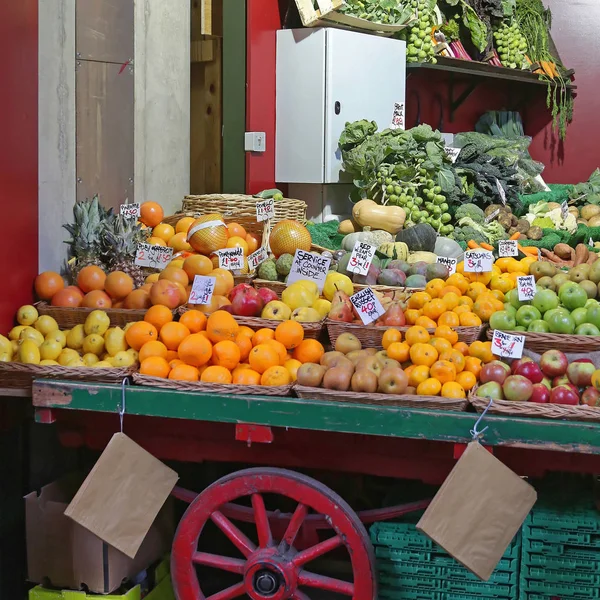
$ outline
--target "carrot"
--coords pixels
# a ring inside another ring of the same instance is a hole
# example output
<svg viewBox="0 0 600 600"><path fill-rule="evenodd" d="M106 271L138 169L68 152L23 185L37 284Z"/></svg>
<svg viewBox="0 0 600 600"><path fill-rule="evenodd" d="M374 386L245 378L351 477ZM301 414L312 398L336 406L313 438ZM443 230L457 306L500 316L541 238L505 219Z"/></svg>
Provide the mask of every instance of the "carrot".
<svg viewBox="0 0 600 600"><path fill-rule="evenodd" d="M536 247L524 247L520 245L518 245L518 249L522 252L527 255L538 256L538 248Z"/></svg>
<svg viewBox="0 0 600 600"><path fill-rule="evenodd" d="M513 235L509 237L509 240L514 241L518 240L521 234L519 231L518 231L513 234Z"/></svg>
<svg viewBox="0 0 600 600"><path fill-rule="evenodd" d="M554 74L547 61L540 61L540 63L543 69L545 74L552 79L554 79Z"/></svg>
<svg viewBox="0 0 600 600"><path fill-rule="evenodd" d="M470 240L467 244L468 248L471 249L475 249L479 248L479 244L477 244L474 240Z"/></svg>
<svg viewBox="0 0 600 600"><path fill-rule="evenodd" d="M480 246L482 248L486 250L492 251L495 249L489 244L485 243L481 243Z"/></svg>

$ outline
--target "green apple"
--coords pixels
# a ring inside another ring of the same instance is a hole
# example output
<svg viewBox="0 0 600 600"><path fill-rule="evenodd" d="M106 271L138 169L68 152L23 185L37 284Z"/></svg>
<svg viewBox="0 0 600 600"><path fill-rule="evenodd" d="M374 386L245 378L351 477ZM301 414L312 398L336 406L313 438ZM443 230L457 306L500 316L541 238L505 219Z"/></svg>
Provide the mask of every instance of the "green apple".
<svg viewBox="0 0 600 600"><path fill-rule="evenodd" d="M558 295L552 289L542 289L537 291L532 301L532 305L542 314L546 313L547 311L558 307L560 302Z"/></svg>
<svg viewBox="0 0 600 600"><path fill-rule="evenodd" d="M577 284L570 284L566 283L559 289L559 295L560 301L567 309L571 311L577 308L584 307L588 299L587 294L583 288Z"/></svg>
<svg viewBox="0 0 600 600"><path fill-rule="evenodd" d="M490 318L489 322L491 329L498 329L504 331L510 331L515 329L516 325L516 321L514 316L504 309L503 311L498 311L493 313Z"/></svg>
<svg viewBox="0 0 600 600"><path fill-rule="evenodd" d="M593 305L588 307L587 311L586 322L590 323L594 325L600 329L600 304L596 304L598 305Z"/></svg>
<svg viewBox="0 0 600 600"><path fill-rule="evenodd" d="M513 331L516 331L523 332L527 331L526 327L518 325L518 326L515 327Z"/></svg>
<svg viewBox="0 0 600 600"><path fill-rule="evenodd" d="M531 323L536 320L540 320L542 316L539 310L534 306L524 305L517 310L516 319L517 324L524 327L528 327Z"/></svg>
<svg viewBox="0 0 600 600"><path fill-rule="evenodd" d="M578 285L578 284L572 281L568 280L561 284L558 290L559 296L562 291L573 287Z"/></svg>
<svg viewBox="0 0 600 600"><path fill-rule="evenodd" d="M575 323L571 315L566 311L560 309L556 309L550 317L544 317L549 326L552 333L569 334L573 334L575 329Z"/></svg>
<svg viewBox="0 0 600 600"><path fill-rule="evenodd" d="M534 320L528 325L527 331L531 332L542 333L547 333L551 331L547 322L543 320Z"/></svg>
<svg viewBox="0 0 600 600"><path fill-rule="evenodd" d="M585 306L586 309L590 307L591 306L599 305L600 303L595 299L588 299Z"/></svg>
<svg viewBox="0 0 600 600"><path fill-rule="evenodd" d="M514 317L512 318L516 318L517 309L508 302L504 302L504 311L508 313Z"/></svg>
<svg viewBox="0 0 600 600"><path fill-rule="evenodd" d="M505 294L505 300L511 304L516 310L526 303L519 301L518 296L518 291L516 288L509 291Z"/></svg>
<svg viewBox="0 0 600 600"><path fill-rule="evenodd" d="M573 317L576 327L586 322L587 316L587 310L584 306L579 308L577 308L571 312L571 316Z"/></svg>
<svg viewBox="0 0 600 600"><path fill-rule="evenodd" d="M600 336L600 329L594 325L590 323L585 323L580 325L576 328L575 333L577 335Z"/></svg>

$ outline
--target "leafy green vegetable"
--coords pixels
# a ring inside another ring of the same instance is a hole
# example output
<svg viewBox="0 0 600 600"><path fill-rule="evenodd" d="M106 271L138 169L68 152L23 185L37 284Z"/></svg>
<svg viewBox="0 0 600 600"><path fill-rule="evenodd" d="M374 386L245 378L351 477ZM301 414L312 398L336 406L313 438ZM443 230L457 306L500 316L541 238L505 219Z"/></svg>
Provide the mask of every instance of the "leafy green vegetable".
<svg viewBox="0 0 600 600"><path fill-rule="evenodd" d="M340 11L348 15L367 20L376 23L400 25L406 24L414 18L414 14L408 3L403 4L397 0L346 0Z"/></svg>
<svg viewBox="0 0 600 600"><path fill-rule="evenodd" d="M339 142L340 148L344 149L361 143L368 137L376 132L378 128L377 123L373 121L361 120L351 123L346 123L346 126L341 134Z"/></svg>
<svg viewBox="0 0 600 600"><path fill-rule="evenodd" d="M474 46L481 52L485 50L488 44L488 30L484 22L480 19L475 11L467 4L463 1L463 24L469 29Z"/></svg>

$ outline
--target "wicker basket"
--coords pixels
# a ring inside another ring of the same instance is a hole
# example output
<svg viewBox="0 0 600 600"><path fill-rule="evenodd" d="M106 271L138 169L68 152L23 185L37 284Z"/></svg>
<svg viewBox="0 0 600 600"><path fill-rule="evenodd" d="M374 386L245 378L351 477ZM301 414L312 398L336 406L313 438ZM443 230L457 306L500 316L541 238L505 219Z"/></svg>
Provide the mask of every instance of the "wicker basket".
<svg viewBox="0 0 600 600"><path fill-rule="evenodd" d="M453 399L434 396L401 395L373 394L366 395L362 393L350 392L342 392L296 385L294 391L298 397L307 399L359 404L365 404L377 406L396 406L400 407L460 411L464 411L468 405L468 399Z"/></svg>
<svg viewBox="0 0 600 600"><path fill-rule="evenodd" d="M176 391L189 392L201 394L221 394L269 396L290 396L293 385L271 387L267 386L251 385L218 384L199 382L179 381L155 377L134 373L133 378L134 382L139 385L155 387Z"/></svg>
<svg viewBox="0 0 600 600"><path fill-rule="evenodd" d="M525 348L541 354L547 350L557 348L566 353L574 352L579 354L584 353L600 351L600 337L596 336L572 335L548 333L524 332L517 331L513 332L508 331L506 332L525 337ZM493 337L494 329L489 329L487 333L487 337L490 341Z"/></svg>
<svg viewBox="0 0 600 600"><path fill-rule="evenodd" d="M552 404L529 402L521 402L501 400L494 400L488 411L490 414L508 415L518 417L525 417L592 422L600 422L600 408L591 407L586 405L573 406L569 405ZM469 396L469 402L480 414L488 407L490 400L476 395L476 388Z"/></svg>
<svg viewBox="0 0 600 600"><path fill-rule="evenodd" d="M87 317L95 309L80 307L55 307L50 305L45 302L40 302L35 305L38 311L39 315L47 315L53 317L57 322L61 329L69 329L79 324L84 324ZM103 309L109 317L111 327L123 327L129 323L143 320L147 309ZM174 316L177 313L173 311Z"/></svg>
<svg viewBox="0 0 600 600"><path fill-rule="evenodd" d="M124 378L131 375L132 370L127 368L104 368L66 367L53 365L49 366L34 365L11 362L0 363L0 388L25 389L30 393L33 379L50 379L71 380L98 383L121 383Z"/></svg>
<svg viewBox="0 0 600 600"><path fill-rule="evenodd" d="M364 348L381 348L383 335L389 329L396 329L404 333L410 328L410 326L396 327L370 325L366 326L361 324L343 322L327 319L326 324L331 343L334 345L336 340L341 334L346 332L354 334L361 342ZM466 327L456 327L452 328L458 333L458 340L469 344L479 339L487 326ZM434 329L428 329L429 333L433 335L435 331Z"/></svg>

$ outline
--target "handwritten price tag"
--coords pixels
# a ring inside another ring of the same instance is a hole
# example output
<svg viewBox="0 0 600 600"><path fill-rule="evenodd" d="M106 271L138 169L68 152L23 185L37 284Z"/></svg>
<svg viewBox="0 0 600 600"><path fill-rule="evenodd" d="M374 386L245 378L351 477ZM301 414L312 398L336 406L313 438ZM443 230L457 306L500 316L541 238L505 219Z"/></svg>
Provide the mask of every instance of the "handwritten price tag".
<svg viewBox="0 0 600 600"><path fill-rule="evenodd" d="M216 277L211 277L196 275L193 282L188 301L189 304L202 305L206 305L210 304L213 294L216 282Z"/></svg>
<svg viewBox="0 0 600 600"><path fill-rule="evenodd" d="M567 201L563 201L561 205L561 215L563 220L564 220L568 217L569 213L569 207Z"/></svg>
<svg viewBox="0 0 600 600"><path fill-rule="evenodd" d="M503 205L506 206L507 200L505 191L502 184L499 179L496 178L496 184L499 196Z"/></svg>
<svg viewBox="0 0 600 600"><path fill-rule="evenodd" d="M518 242L515 240L500 240L498 247L500 257L514 257L518 256Z"/></svg>
<svg viewBox="0 0 600 600"><path fill-rule="evenodd" d="M449 276L456 272L457 258L453 258L438 256L436 260L436 263L445 265L448 269Z"/></svg>
<svg viewBox="0 0 600 600"><path fill-rule="evenodd" d="M404 103L394 103L394 107L393 111L392 120L390 127L390 129L398 129L405 130L405 107Z"/></svg>
<svg viewBox="0 0 600 600"><path fill-rule="evenodd" d="M369 244L357 241L354 246L348 265L347 269L353 273L362 275L366 275L370 267L377 248Z"/></svg>
<svg viewBox="0 0 600 600"><path fill-rule="evenodd" d="M465 252L464 267L464 271L476 273L491 272L494 260L491 252L484 250L468 250Z"/></svg>
<svg viewBox="0 0 600 600"><path fill-rule="evenodd" d="M526 336L509 334L495 329L492 340L492 351L495 355L506 358L520 359L522 357L525 339Z"/></svg>
<svg viewBox="0 0 600 600"><path fill-rule="evenodd" d="M499 216L500 212L500 209L497 209L491 213L484 219L485 224L490 222Z"/></svg>
<svg viewBox="0 0 600 600"><path fill-rule="evenodd" d="M256 212L257 222L262 222L274 218L275 214L274 209L274 199L270 198L256 203Z"/></svg>
<svg viewBox="0 0 600 600"><path fill-rule="evenodd" d="M127 219L131 219L140 217L140 203L135 203L133 204L120 204L120 215Z"/></svg>
<svg viewBox="0 0 600 600"><path fill-rule="evenodd" d="M171 261L173 254L173 248L144 243L139 243L137 249L136 256L134 261L137 266L148 267L162 270Z"/></svg>
<svg viewBox="0 0 600 600"><path fill-rule="evenodd" d="M261 263L265 261L268 257L266 247L261 247L256 251L248 256L248 263L250 271L255 271Z"/></svg>
<svg viewBox="0 0 600 600"><path fill-rule="evenodd" d="M358 292L350 297L351 302L357 311L361 319L366 326L376 320L384 314L385 314L385 310L371 288L369 287Z"/></svg>
<svg viewBox="0 0 600 600"><path fill-rule="evenodd" d="M297 281L304 280L314 281L317 285L320 293L322 291L331 261L331 259L318 254L302 251L304 250L296 250L292 267L288 276L288 286Z"/></svg>
<svg viewBox="0 0 600 600"><path fill-rule="evenodd" d="M451 163L455 163L462 149L458 148L450 147L446 146L444 150L449 159L450 159Z"/></svg>
<svg viewBox="0 0 600 600"><path fill-rule="evenodd" d="M533 275L527 276L521 276L517 278L518 297L519 301L529 301L533 299L536 292L536 288L535 279Z"/></svg>
<svg viewBox="0 0 600 600"><path fill-rule="evenodd" d="M242 248L227 248L218 251L219 261L219 268L221 268L232 271L244 269L244 256Z"/></svg>

